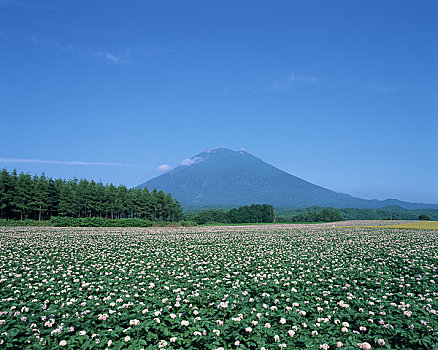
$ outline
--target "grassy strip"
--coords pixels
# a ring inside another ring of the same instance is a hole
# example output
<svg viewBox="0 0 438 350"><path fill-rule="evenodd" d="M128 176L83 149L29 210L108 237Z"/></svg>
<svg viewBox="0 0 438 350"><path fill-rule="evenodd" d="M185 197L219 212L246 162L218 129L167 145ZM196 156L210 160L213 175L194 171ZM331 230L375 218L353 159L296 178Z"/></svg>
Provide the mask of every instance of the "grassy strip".
<svg viewBox="0 0 438 350"><path fill-rule="evenodd" d="M388 228L405 229L409 229L430 230L438 230L438 221L423 221L425 222L421 222L402 224L397 225L379 226L380 227Z"/></svg>
<svg viewBox="0 0 438 350"><path fill-rule="evenodd" d="M271 223L208 223L200 225L197 226L201 227L205 227L226 226L263 226L280 225L278 226L284 225L288 225L305 224L305 225L309 224L313 224L328 223L326 222L275 222Z"/></svg>
<svg viewBox="0 0 438 350"><path fill-rule="evenodd" d="M14 220L0 219L0 227L11 227L24 226L29 227L33 226L44 227L169 227L192 226L196 226L196 223L187 221L175 222L155 221L157 222L135 218L108 219L96 217L86 218L58 217L52 217L51 219L46 221L30 220Z"/></svg>

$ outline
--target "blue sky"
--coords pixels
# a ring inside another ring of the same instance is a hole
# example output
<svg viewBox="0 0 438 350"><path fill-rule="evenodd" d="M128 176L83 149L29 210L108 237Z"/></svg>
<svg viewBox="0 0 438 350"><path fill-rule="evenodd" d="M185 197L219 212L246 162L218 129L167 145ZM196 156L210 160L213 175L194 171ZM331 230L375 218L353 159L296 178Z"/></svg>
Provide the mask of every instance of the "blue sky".
<svg viewBox="0 0 438 350"><path fill-rule="evenodd" d="M254 0L188 1L68 1L0 0L0 167L36 174L44 172L53 178L86 178L134 186L160 174L159 165L177 166L182 160L208 149L223 147L237 150L242 148L276 167L324 187L365 198L397 198L402 200L438 203L438 1L260 1Z"/></svg>

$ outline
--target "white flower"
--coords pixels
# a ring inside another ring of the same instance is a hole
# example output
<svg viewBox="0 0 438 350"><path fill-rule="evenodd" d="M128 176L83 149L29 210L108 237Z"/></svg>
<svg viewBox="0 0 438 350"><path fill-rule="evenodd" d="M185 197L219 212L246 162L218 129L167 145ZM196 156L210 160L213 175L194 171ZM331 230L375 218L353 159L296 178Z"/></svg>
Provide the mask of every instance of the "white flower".
<svg viewBox="0 0 438 350"><path fill-rule="evenodd" d="M158 348L162 348L166 346L167 346L168 342L167 344L166 340L161 340L158 345L160 347Z"/></svg>
<svg viewBox="0 0 438 350"><path fill-rule="evenodd" d="M59 343L60 346L64 346L68 344L67 343L66 340L61 340Z"/></svg>
<svg viewBox="0 0 438 350"><path fill-rule="evenodd" d="M271 327L270 323L265 323L264 327L267 328L271 328Z"/></svg>
<svg viewBox="0 0 438 350"><path fill-rule="evenodd" d="M288 332L289 336L293 337L295 335L295 331L293 330L289 330Z"/></svg>
<svg viewBox="0 0 438 350"><path fill-rule="evenodd" d="M228 301L226 302L221 302L218 306L218 307L227 308L229 303Z"/></svg>
<svg viewBox="0 0 438 350"><path fill-rule="evenodd" d="M124 339L125 342L128 342L132 339L128 336L126 336Z"/></svg>
<svg viewBox="0 0 438 350"><path fill-rule="evenodd" d="M86 331L84 330L83 330L79 332L79 335L83 336L86 335Z"/></svg>
<svg viewBox="0 0 438 350"><path fill-rule="evenodd" d="M285 324L286 323L286 319L282 318L281 318L279 322L281 324Z"/></svg>
<svg viewBox="0 0 438 350"><path fill-rule="evenodd" d="M383 346L386 344L385 340L383 339L378 339L377 341L378 345Z"/></svg>
<svg viewBox="0 0 438 350"><path fill-rule="evenodd" d="M186 320L182 320L184 321L181 321L181 325L186 326L190 325L188 324L190 323Z"/></svg>

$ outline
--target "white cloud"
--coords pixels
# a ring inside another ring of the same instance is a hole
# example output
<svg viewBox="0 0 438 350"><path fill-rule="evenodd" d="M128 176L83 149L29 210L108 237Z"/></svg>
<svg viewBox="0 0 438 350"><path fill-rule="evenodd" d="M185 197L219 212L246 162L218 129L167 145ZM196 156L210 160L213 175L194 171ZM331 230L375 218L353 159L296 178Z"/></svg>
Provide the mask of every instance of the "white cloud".
<svg viewBox="0 0 438 350"><path fill-rule="evenodd" d="M364 89L376 91L382 93L388 93L402 91L407 91L412 89L408 86L392 85L385 85L365 84L357 84L357 87Z"/></svg>
<svg viewBox="0 0 438 350"><path fill-rule="evenodd" d="M297 72L291 72L280 78L269 83L264 86L256 86L238 85L229 87L222 89L221 94L236 93L246 94L281 93L295 90L304 86L334 90L335 89L355 89L370 90L381 93L389 93L412 90L411 87L403 85L386 85L367 83L363 83L359 81L348 79L342 79L318 77Z"/></svg>
<svg viewBox="0 0 438 350"><path fill-rule="evenodd" d="M33 1L15 0L0 0L0 6L11 7L26 9L38 9L42 7L44 6L41 4L37 4L37 3Z"/></svg>
<svg viewBox="0 0 438 350"><path fill-rule="evenodd" d="M326 86L330 84L323 79L311 76L301 74L301 73L292 72L284 77L275 81L270 84L272 85L265 89L265 92L272 93L279 92L283 92L288 90L299 85Z"/></svg>
<svg viewBox="0 0 438 350"><path fill-rule="evenodd" d="M19 163L29 163L44 164L67 165L93 166L115 166L128 167L132 166L131 164L114 162L97 162L75 161L69 161L51 160L31 159L23 158L25 159L17 158L0 158L0 162Z"/></svg>
<svg viewBox="0 0 438 350"><path fill-rule="evenodd" d="M183 166L190 166L194 164L196 162L194 161L196 160L192 159L186 158L188 159L183 159L185 160L181 161L180 165Z"/></svg>
<svg viewBox="0 0 438 350"><path fill-rule="evenodd" d="M171 168L168 164L163 164L159 166L158 165L157 170L162 171L167 171L172 170L172 166Z"/></svg>
<svg viewBox="0 0 438 350"><path fill-rule="evenodd" d="M222 89L221 94L236 93L249 93L253 94L268 93L279 93L283 92L288 91L300 85L325 86L329 83L320 78L315 77L294 72L292 72L274 81L272 81L266 86L250 87L252 86L238 85L229 87Z"/></svg>
<svg viewBox="0 0 438 350"><path fill-rule="evenodd" d="M202 158L198 157L193 157L195 158L188 158L181 161L179 165L182 166L190 166L200 161L202 161Z"/></svg>
<svg viewBox="0 0 438 350"><path fill-rule="evenodd" d="M114 64L115 64L122 63L120 64L126 63L126 60L122 58L121 57L107 51L101 52L102 51L99 51L95 52L95 54L96 56L104 59Z"/></svg>
<svg viewBox="0 0 438 350"><path fill-rule="evenodd" d="M85 58L89 58L98 59L105 62L113 64L124 64L128 62L125 58L112 52L105 50L99 50L91 48L87 48L75 46L71 44L63 44L53 40L47 41L35 36L34 35L31 39L34 46L44 49L53 49L63 54L68 54L74 56Z"/></svg>

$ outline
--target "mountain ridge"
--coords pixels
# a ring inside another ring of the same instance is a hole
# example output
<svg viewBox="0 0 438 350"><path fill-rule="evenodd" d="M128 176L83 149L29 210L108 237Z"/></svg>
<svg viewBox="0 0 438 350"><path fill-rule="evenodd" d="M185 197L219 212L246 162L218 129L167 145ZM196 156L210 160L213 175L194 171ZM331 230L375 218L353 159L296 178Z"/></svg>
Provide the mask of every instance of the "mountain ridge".
<svg viewBox="0 0 438 350"><path fill-rule="evenodd" d="M224 148L220 148L212 150L207 150L183 161L179 166L141 184L137 187L142 188L146 187L150 190L155 189L169 192L187 209L206 207L232 207L257 203L261 204L265 203L278 207L303 208L313 206L328 206L338 208L382 208L389 205L396 205L407 209L438 208L438 204L404 202L396 199L376 200L363 199L322 187L290 174L271 165L243 150L235 151Z"/></svg>

